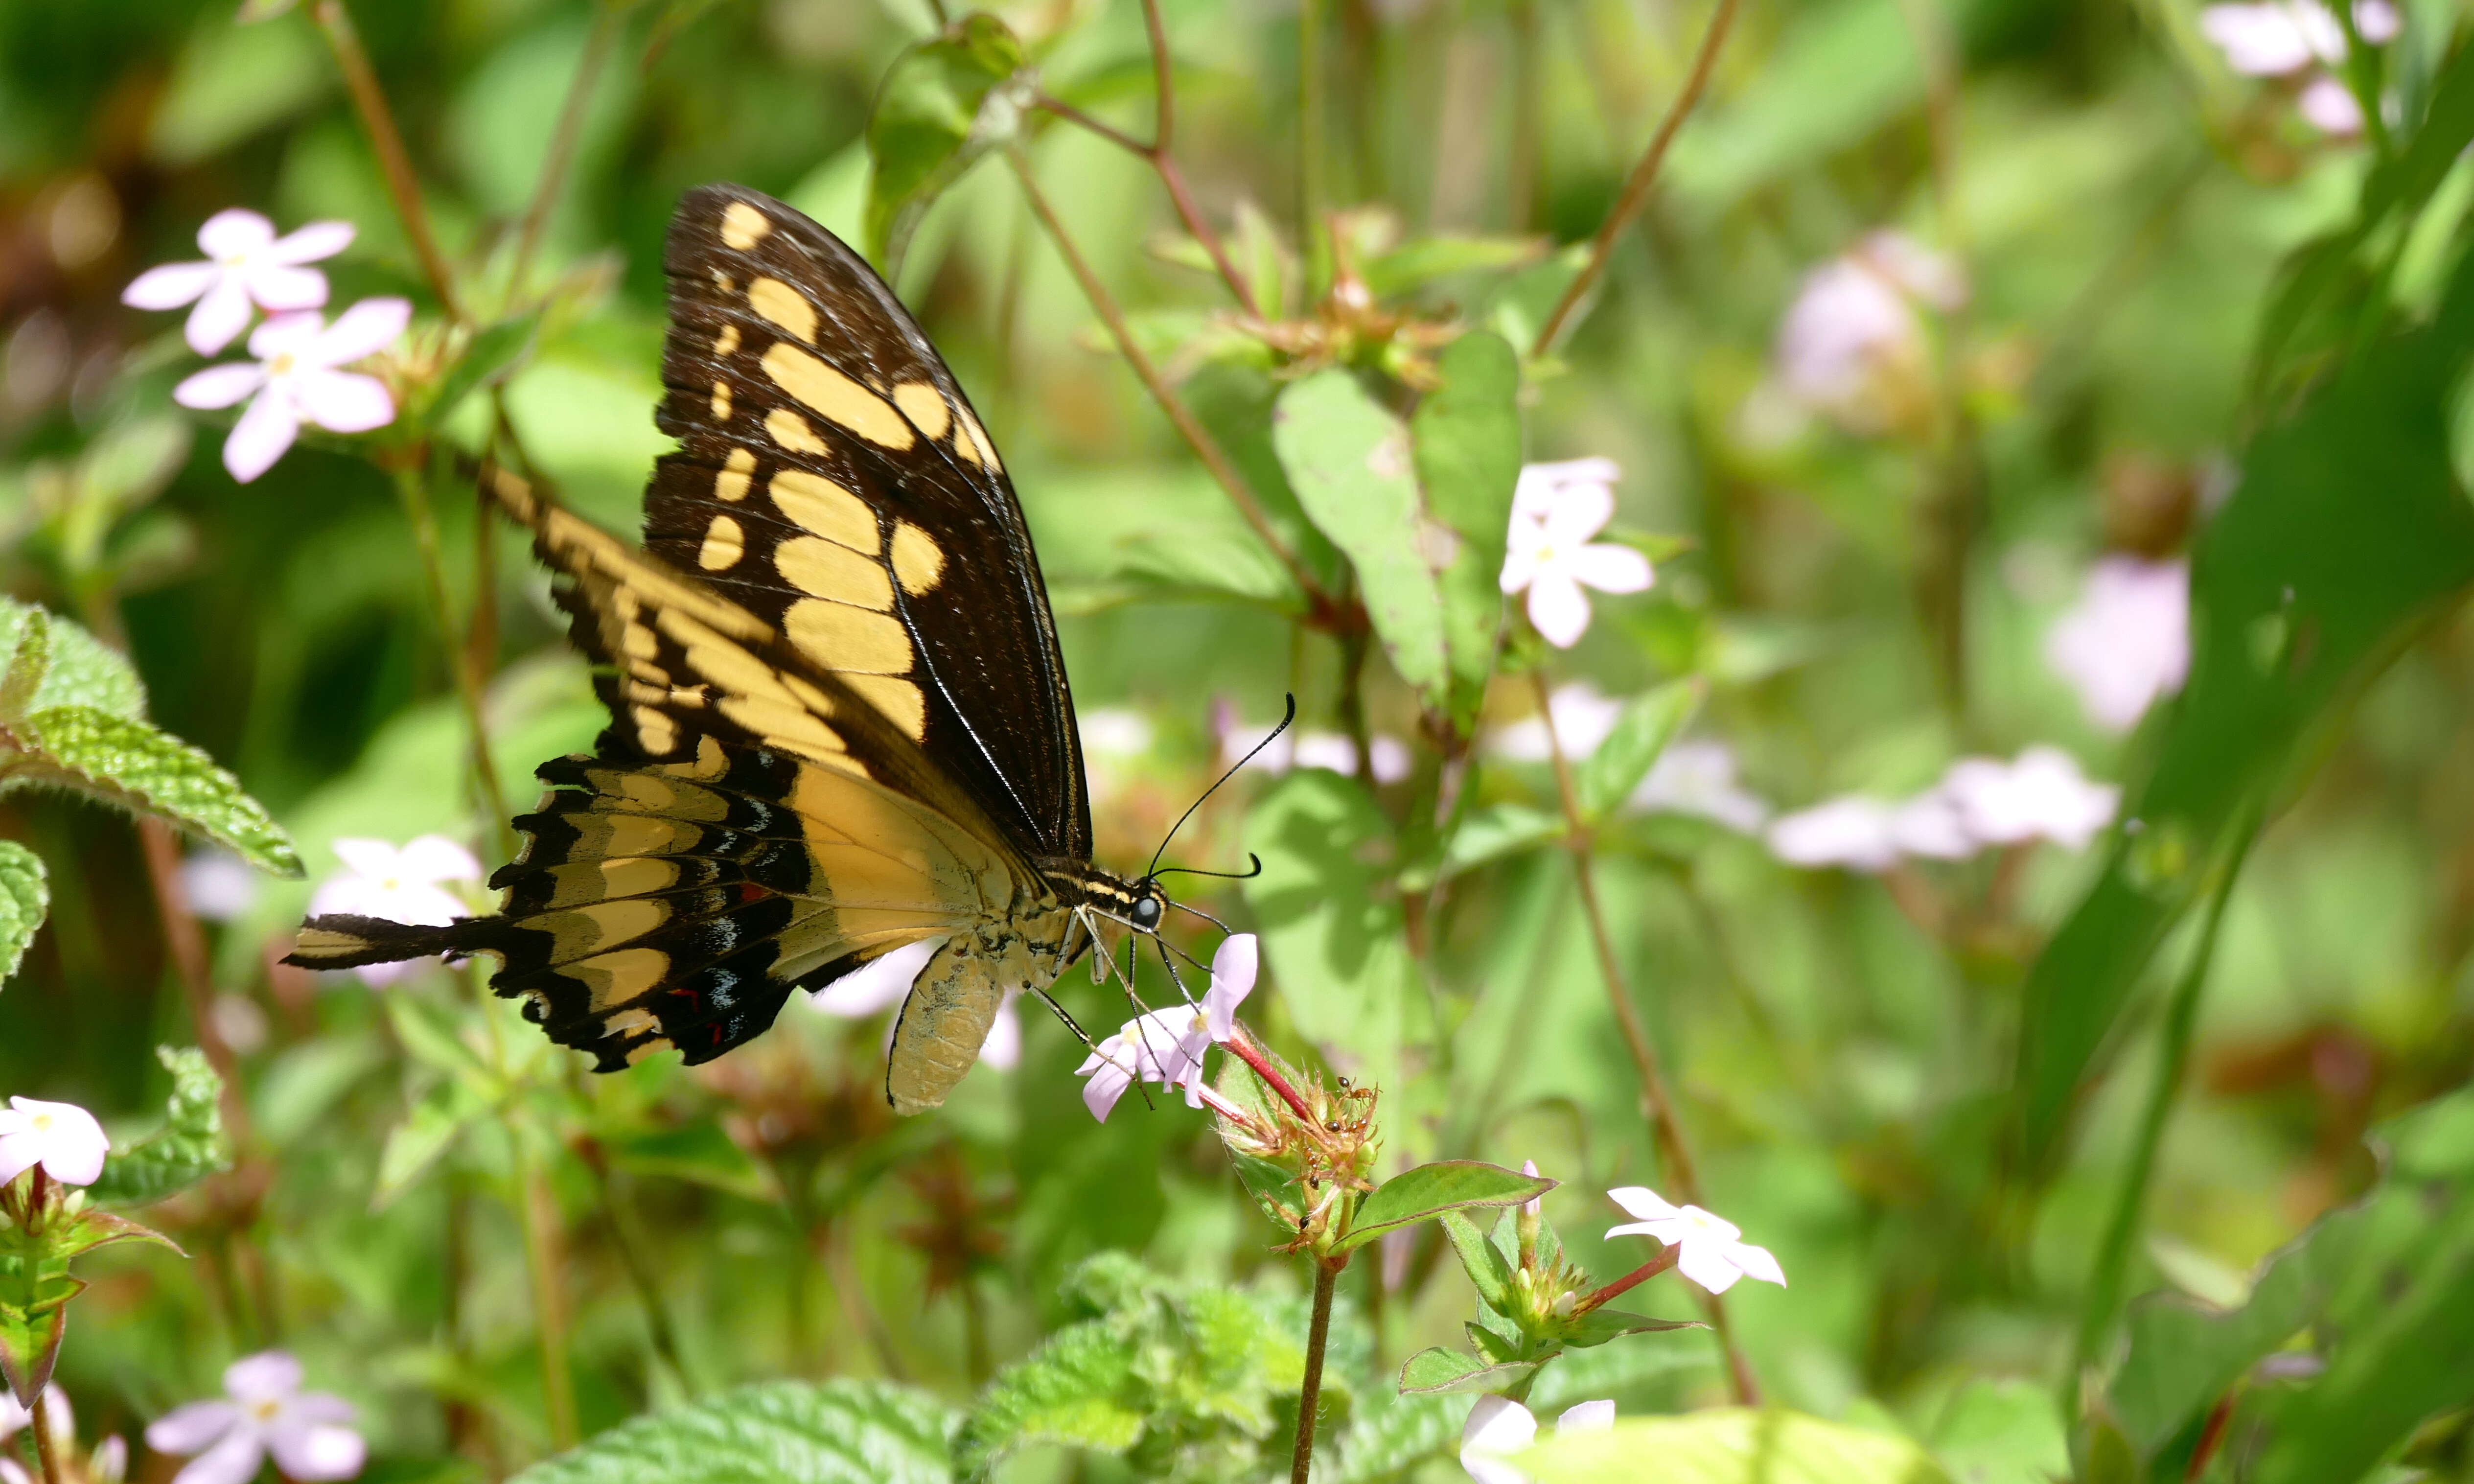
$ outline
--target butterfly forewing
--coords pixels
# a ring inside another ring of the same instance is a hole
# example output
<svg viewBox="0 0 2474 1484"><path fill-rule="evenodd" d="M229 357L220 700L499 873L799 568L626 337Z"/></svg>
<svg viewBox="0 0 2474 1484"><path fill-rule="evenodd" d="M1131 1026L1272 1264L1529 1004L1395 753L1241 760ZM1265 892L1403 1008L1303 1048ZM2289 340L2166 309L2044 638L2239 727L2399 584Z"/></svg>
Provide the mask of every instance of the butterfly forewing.
<svg viewBox="0 0 2474 1484"><path fill-rule="evenodd" d="M666 255L672 304L659 424L682 448L660 460L646 499L646 547L776 628L789 646L869 700L1007 831L1024 855L1088 859L1090 826L1070 696L1036 560L998 451L941 359L895 297L851 250L777 201L735 186L707 186L689 193L672 224Z"/></svg>

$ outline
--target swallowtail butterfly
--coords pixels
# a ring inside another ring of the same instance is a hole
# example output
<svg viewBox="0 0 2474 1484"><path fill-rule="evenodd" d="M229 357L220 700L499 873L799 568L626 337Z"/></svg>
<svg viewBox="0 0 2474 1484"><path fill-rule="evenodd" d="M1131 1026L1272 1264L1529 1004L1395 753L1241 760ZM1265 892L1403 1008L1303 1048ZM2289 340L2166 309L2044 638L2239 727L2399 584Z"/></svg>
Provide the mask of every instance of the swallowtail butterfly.
<svg viewBox="0 0 2474 1484"><path fill-rule="evenodd" d="M1097 868L1074 709L1038 564L1001 458L953 377L910 315L859 255L797 211L751 190L713 184L688 194L667 233L670 317L657 425L681 446L659 460L647 490L642 552L574 515L508 472L485 471L486 494L531 531L613 718L593 754L546 763L542 804L514 821L527 844L492 878L502 911L438 929L330 914L306 923L289 962L329 969L439 954L490 954L502 961L491 983L554 1037L614 1070L667 1046L700 1063L764 1031L795 988L817 989L856 973L914 975L888 1054L887 1099L903 1113L936 1107L971 1066L1007 989L1043 989L1094 942L1103 920L1154 933L1169 902L1153 877L1129 881Z"/></svg>

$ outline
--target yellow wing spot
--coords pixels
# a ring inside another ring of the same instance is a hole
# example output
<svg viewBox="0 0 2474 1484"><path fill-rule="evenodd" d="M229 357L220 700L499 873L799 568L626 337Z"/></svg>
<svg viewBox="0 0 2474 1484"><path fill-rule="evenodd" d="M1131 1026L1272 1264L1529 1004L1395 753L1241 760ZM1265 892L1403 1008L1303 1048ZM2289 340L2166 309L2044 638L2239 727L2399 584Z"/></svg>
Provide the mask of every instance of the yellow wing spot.
<svg viewBox="0 0 2474 1484"><path fill-rule="evenodd" d="M785 674L782 678L785 688L816 717L831 718L836 714L836 707L832 698L813 683L796 675Z"/></svg>
<svg viewBox="0 0 2474 1484"><path fill-rule="evenodd" d="M773 554L776 569L787 582L811 596L885 613L893 607L892 580L879 562L834 542L819 537L804 536L782 541Z"/></svg>
<svg viewBox="0 0 2474 1484"><path fill-rule="evenodd" d="M800 756L840 763L846 750L839 734L801 707L770 697L735 696L723 699L719 708L724 716L763 740L767 746Z"/></svg>
<svg viewBox="0 0 2474 1484"><path fill-rule="evenodd" d="M691 687L672 687L664 698L671 704L691 709L700 709L707 704L708 698L705 686L698 685Z"/></svg>
<svg viewBox="0 0 2474 1484"><path fill-rule="evenodd" d="M816 357L783 341L767 349L760 364L773 381L791 397L834 423L890 450L900 451L913 447L917 440L913 428L889 402Z"/></svg>
<svg viewBox="0 0 2474 1484"><path fill-rule="evenodd" d="M740 331L736 324L726 325L715 341L714 355L717 358L725 358L735 353L740 343Z"/></svg>
<svg viewBox="0 0 2474 1484"><path fill-rule="evenodd" d="M743 530L739 521L730 516L716 516L709 526L698 552L698 566L706 572L717 572L737 565L743 555L745 547Z"/></svg>
<svg viewBox="0 0 2474 1484"><path fill-rule="evenodd" d="M827 448L805 418L787 408L777 408L767 414L764 423L765 429L779 445L794 451L820 454L827 452Z"/></svg>
<svg viewBox="0 0 2474 1484"><path fill-rule="evenodd" d="M964 437L956 439L958 450L966 438L982 463L992 472L1003 474L1004 468L991 441L968 407L958 407L958 416Z"/></svg>
<svg viewBox="0 0 2474 1484"><path fill-rule="evenodd" d="M952 410L939 390L927 382L912 381L897 384L892 391L892 398L897 407L931 441L942 440L952 426Z"/></svg>
<svg viewBox="0 0 2474 1484"><path fill-rule="evenodd" d="M683 767L688 776L708 780L719 778L729 771L729 758L720 742L709 733L699 738L695 760ZM701 689L679 693L686 703L700 707L705 703Z"/></svg>
<svg viewBox="0 0 2474 1484"><path fill-rule="evenodd" d="M754 453L745 448L733 450L726 458L723 470L716 476L715 498L725 502L735 502L744 499L748 491L756 462Z"/></svg>
<svg viewBox="0 0 2474 1484"><path fill-rule="evenodd" d="M567 965L561 971L586 985L592 1008L596 1013L622 1006L653 988L667 973L669 962L667 954L653 948L627 948Z"/></svg>
<svg viewBox="0 0 2474 1484"><path fill-rule="evenodd" d="M659 1032L659 1020L650 1010L631 1007L611 1013L603 1020L601 1029L604 1035L626 1035L641 1032ZM659 1048L649 1045L645 1050Z"/></svg>
<svg viewBox="0 0 2474 1484"><path fill-rule="evenodd" d="M906 593L914 596L926 594L934 588L941 579L945 556L940 547L926 530L907 521L898 521L895 526L890 547L892 568Z"/></svg>
<svg viewBox="0 0 2474 1484"><path fill-rule="evenodd" d="M772 224L761 210L743 202L732 202L725 209L721 222L721 233L724 243L734 251L747 251L772 231Z"/></svg>
<svg viewBox="0 0 2474 1484"><path fill-rule="evenodd" d="M805 297L786 282L769 277L761 277L751 281L748 290L749 304L763 317L803 342L813 343L817 322L817 312Z"/></svg>
<svg viewBox="0 0 2474 1484"><path fill-rule="evenodd" d="M714 382L710 401L712 415L716 422L726 423L731 416L733 400L730 386L726 380L717 379Z"/></svg>
<svg viewBox="0 0 2474 1484"><path fill-rule="evenodd" d="M785 469L774 474L767 488L777 509L785 518L806 529L859 551L872 555L882 548L877 515L859 496L836 482L807 471Z"/></svg>
<svg viewBox="0 0 2474 1484"><path fill-rule="evenodd" d="M912 667L912 652L907 629L890 616L815 597L795 602L785 615L785 630L798 649L830 670L896 675L907 673Z"/></svg>
<svg viewBox="0 0 2474 1484"><path fill-rule="evenodd" d="M843 677L846 683L859 694L877 708L914 742L924 740L925 720L924 693L919 686L908 680L881 675L854 674Z"/></svg>
<svg viewBox="0 0 2474 1484"><path fill-rule="evenodd" d="M675 747L678 739L676 725L670 718L654 707L639 705L633 709L639 742L646 753L654 755L666 755Z"/></svg>
<svg viewBox="0 0 2474 1484"><path fill-rule="evenodd" d="M624 625L622 646L625 653L633 658L649 661L659 653L658 637L652 629L643 623L630 621Z"/></svg>

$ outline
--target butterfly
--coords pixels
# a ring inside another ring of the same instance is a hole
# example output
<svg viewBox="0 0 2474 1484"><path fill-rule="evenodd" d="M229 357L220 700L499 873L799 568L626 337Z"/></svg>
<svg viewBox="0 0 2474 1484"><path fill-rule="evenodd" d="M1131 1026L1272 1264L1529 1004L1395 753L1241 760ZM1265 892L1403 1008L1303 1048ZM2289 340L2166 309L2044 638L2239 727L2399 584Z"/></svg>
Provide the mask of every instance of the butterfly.
<svg viewBox="0 0 2474 1484"><path fill-rule="evenodd" d="M1170 901L1152 873L1130 881L1096 866L1077 719L1038 563L999 452L943 361L897 298L858 254L790 207L737 185L706 185L686 195L667 238L669 317L657 424L680 448L659 459L647 489L642 551L582 519L507 470L484 469L484 493L530 531L612 717L594 752L544 764L542 803L513 822L526 843L489 882L504 893L500 912L431 928L342 914L310 919L286 962L329 969L444 954L496 956L492 985L559 1043L592 1053L605 1072L674 1046L690 1064L710 1060L768 1028L791 993L870 974L909 983L887 1058L886 1097L905 1114L935 1107L971 1067L1007 989L1044 990L1112 924L1154 937Z"/></svg>

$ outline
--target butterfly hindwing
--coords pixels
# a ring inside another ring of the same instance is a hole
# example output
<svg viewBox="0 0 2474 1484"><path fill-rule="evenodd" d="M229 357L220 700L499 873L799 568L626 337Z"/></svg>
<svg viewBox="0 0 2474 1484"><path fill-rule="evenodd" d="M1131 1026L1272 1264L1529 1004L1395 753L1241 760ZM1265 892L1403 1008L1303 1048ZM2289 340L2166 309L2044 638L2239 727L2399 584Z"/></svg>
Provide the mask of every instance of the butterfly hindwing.
<svg viewBox="0 0 2474 1484"><path fill-rule="evenodd" d="M1036 557L998 453L948 369L900 303L858 255L794 210L742 187L715 185L690 192L673 222L666 255L672 304L659 423L682 447L660 460L646 497L646 548L773 627L789 646L872 702L1030 856L1088 857L1091 832L1071 701Z"/></svg>

